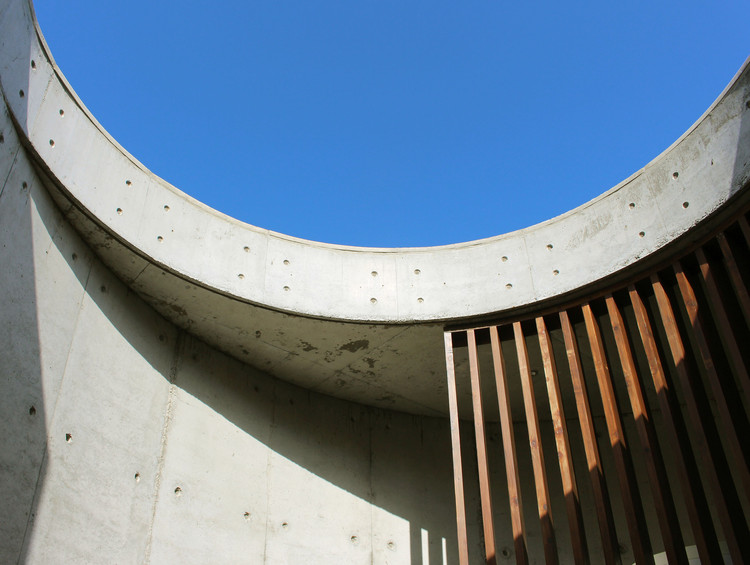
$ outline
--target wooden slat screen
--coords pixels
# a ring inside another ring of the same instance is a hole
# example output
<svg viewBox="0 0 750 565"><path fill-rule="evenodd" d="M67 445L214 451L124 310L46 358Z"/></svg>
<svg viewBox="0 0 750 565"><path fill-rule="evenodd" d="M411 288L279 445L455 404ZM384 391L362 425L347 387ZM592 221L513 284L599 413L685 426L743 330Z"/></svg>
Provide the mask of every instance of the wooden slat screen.
<svg viewBox="0 0 750 565"><path fill-rule="evenodd" d="M750 230L747 215L742 213L716 234L686 254L624 286L556 311L548 308L540 315L529 314L494 325L446 332L446 344L460 555L462 565L475 553L487 563L498 563L500 557L524 564L535 561L622 564L655 562L655 554L665 553L670 563L686 564L694 551L703 563L750 563L750 293ZM462 475L458 411L474 420L477 472L468 477ZM467 544L466 516L481 515L482 551ZM468 513L463 491L467 479L479 484L481 512Z"/></svg>

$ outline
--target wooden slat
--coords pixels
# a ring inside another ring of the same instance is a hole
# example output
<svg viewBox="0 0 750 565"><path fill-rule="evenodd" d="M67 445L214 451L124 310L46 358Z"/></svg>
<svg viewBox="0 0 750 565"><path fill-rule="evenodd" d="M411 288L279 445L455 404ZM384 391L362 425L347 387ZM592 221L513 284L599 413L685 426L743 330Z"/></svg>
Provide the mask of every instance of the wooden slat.
<svg viewBox="0 0 750 565"><path fill-rule="evenodd" d="M738 437L737 431L732 421L730 408L710 351L703 323L699 314L697 298L679 260L674 265L674 269L683 304L690 320L690 330L695 339L705 372L716 403L721 434L723 440L733 462L733 468L743 486L739 491L744 491L746 496L744 503L748 508L750 504L750 473L742 441Z"/></svg>
<svg viewBox="0 0 750 565"><path fill-rule="evenodd" d="M567 312L562 310L559 314L563 333L580 424L592 487L602 543L603 555L606 565L620 565L621 561L610 501L599 453L594 426L589 404L587 391L576 340Z"/></svg>
<svg viewBox="0 0 750 565"><path fill-rule="evenodd" d="M486 440L481 392L480 374L478 363L475 330L467 330L469 362L471 382L474 423L476 442L480 493L484 535L485 555L487 565L496 565L496 557L493 514L486 445Z"/></svg>
<svg viewBox="0 0 750 565"><path fill-rule="evenodd" d="M716 282L710 265L702 249L697 249L696 255L703 278L706 284L707 294L714 320L718 329L722 344L726 353L734 374L737 379L741 396L747 413L750 413L750 378L729 320L721 299L721 295ZM750 465L750 459L746 451L746 463Z"/></svg>
<svg viewBox="0 0 750 565"><path fill-rule="evenodd" d="M468 565L469 561L463 479L460 432L459 423L456 381L452 337L451 332L445 332L444 337L446 360L447 384L449 401L450 423L452 446L452 453L454 477L454 486L456 505L457 535L459 558L459 565Z"/></svg>
<svg viewBox="0 0 750 565"><path fill-rule="evenodd" d="M717 234L717 239L723 255L725 265L732 285L735 291L739 304L747 325L750 329L750 295L740 273L731 248L724 233Z"/></svg>
<svg viewBox="0 0 750 565"><path fill-rule="evenodd" d="M529 436L537 499L538 514L540 519L546 564L558 564L557 549L547 481L534 393L525 340L520 322L514 322L513 326L517 355L519 364L528 432Z"/></svg>
<svg viewBox="0 0 750 565"><path fill-rule="evenodd" d="M627 389L633 415L644 455L644 460L651 487L656 513L669 562L687 565L688 561L678 519L661 452L653 427L633 358L623 318L612 295L608 295L605 300Z"/></svg>
<svg viewBox="0 0 750 565"><path fill-rule="evenodd" d="M747 531L738 498L724 454L717 442L711 442L705 426L713 426L713 417L709 411L704 417L699 402L703 396L697 376L693 375L687 362L685 348L670 301L657 274L651 276L651 281L658 307L661 321L665 330L673 362L683 396L692 432L690 436L696 459L701 462L708 486L713 495L712 500L713 507L718 515L733 562L750 562L750 553L747 548L748 540ZM708 515L708 510L702 510L698 507L704 521ZM702 493L702 489L696 489L696 493ZM744 540L744 553L741 546Z"/></svg>
<svg viewBox="0 0 750 565"><path fill-rule="evenodd" d="M574 559L576 564L589 564L589 558L584 526L582 516L567 428L557 372L551 340L543 317L536 317L536 324L544 368L552 421L554 427L558 458L567 510Z"/></svg>
<svg viewBox="0 0 750 565"><path fill-rule="evenodd" d="M704 563L721 562L721 553L708 506L695 462L691 454L677 401L664 372L656 343L646 308L635 287L631 285L628 289L642 343L644 348L667 435L668 443L672 445L673 462L682 486L682 494L700 558Z"/></svg>
<svg viewBox="0 0 750 565"><path fill-rule="evenodd" d="M629 456L607 363L599 328L589 304L584 304L582 307L602 400L619 483L622 494L628 528L636 563L654 565L653 553L647 529L642 503L631 460Z"/></svg>
<svg viewBox="0 0 750 565"><path fill-rule="evenodd" d="M528 565L528 553L516 452L507 376L497 327L493 325L490 329L490 334L497 393L507 481L515 552L517 565Z"/></svg>
<svg viewBox="0 0 750 565"><path fill-rule="evenodd" d="M750 226L744 216L739 216L738 223L744 236L748 248L750 248Z"/></svg>

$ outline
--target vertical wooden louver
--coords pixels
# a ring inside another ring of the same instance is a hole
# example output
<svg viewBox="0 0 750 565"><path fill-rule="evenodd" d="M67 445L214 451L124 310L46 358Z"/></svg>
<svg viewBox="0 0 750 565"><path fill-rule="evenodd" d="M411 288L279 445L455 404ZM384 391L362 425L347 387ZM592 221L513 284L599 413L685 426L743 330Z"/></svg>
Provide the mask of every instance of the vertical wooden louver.
<svg viewBox="0 0 750 565"><path fill-rule="evenodd" d="M470 479L479 485L483 561L496 564L500 556L522 565L543 557L546 563L655 563L655 554L664 553L670 563L687 564L690 552L696 552L702 563L750 563L750 373L750 224L742 213L721 231L687 253L625 285L576 303L488 326L448 331L445 335L457 509L460 564L468 564L473 549L468 540L467 509L464 491ZM463 475L459 409L474 420L474 442L468 445L476 457L477 473Z"/></svg>

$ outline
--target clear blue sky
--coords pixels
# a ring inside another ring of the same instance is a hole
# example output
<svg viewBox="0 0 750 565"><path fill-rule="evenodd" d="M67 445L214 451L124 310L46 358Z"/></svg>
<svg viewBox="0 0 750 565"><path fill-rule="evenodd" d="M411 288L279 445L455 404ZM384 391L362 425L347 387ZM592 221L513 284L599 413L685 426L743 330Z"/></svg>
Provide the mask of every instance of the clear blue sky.
<svg viewBox="0 0 750 565"><path fill-rule="evenodd" d="M127 2L38 0L35 5L41 28L61 69L86 105L113 136L150 169L200 201L243 221L298 237L348 245L379 246L440 245L492 236L546 220L593 198L645 165L678 138L717 97L750 53L750 2L534 2L406 0L168 2L132 0Z"/></svg>

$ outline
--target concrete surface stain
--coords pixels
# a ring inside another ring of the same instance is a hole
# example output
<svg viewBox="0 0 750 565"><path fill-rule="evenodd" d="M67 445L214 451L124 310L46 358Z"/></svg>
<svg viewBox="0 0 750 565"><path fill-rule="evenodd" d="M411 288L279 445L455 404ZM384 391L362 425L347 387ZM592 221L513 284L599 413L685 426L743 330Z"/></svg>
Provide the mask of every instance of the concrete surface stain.
<svg viewBox="0 0 750 565"><path fill-rule="evenodd" d="M353 353L360 350L369 348L369 340L363 339L362 340L358 340L347 343L339 347L339 350L345 350Z"/></svg>

